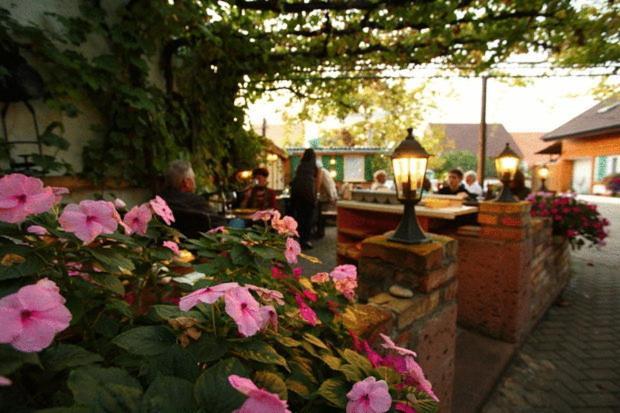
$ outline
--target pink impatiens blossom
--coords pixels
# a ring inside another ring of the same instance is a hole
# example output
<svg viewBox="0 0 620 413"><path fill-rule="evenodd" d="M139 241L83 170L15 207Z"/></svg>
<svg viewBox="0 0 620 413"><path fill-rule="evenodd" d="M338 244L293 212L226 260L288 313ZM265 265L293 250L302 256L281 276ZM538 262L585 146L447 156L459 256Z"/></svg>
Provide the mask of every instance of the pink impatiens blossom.
<svg viewBox="0 0 620 413"><path fill-rule="evenodd" d="M390 409L392 402L392 398L389 393L387 383L383 380L378 380L371 376L354 384L352 389L347 394L348 401L346 408L346 413L385 413Z"/></svg>
<svg viewBox="0 0 620 413"><path fill-rule="evenodd" d="M397 402L395 405L395 410L400 412L407 413L417 413L415 409L407 404L406 404L402 402Z"/></svg>
<svg viewBox="0 0 620 413"><path fill-rule="evenodd" d="M270 325L277 331L278 325L278 316L276 311L272 305L268 305L266 306L261 306L260 310L262 317L262 324L261 329L262 329Z"/></svg>
<svg viewBox="0 0 620 413"><path fill-rule="evenodd" d="M259 388L249 379L235 375L229 375L228 380L232 387L248 397L248 398L241 407L232 413L292 413L288 409L287 402L280 399L278 395L269 392Z"/></svg>
<svg viewBox="0 0 620 413"><path fill-rule="evenodd" d="M318 298L316 293L313 292L313 291L305 289L302 293L305 298L312 302L316 302Z"/></svg>
<svg viewBox="0 0 620 413"><path fill-rule="evenodd" d="M320 272L315 274L310 277L311 282L319 284L322 283L329 281L329 274L326 272Z"/></svg>
<svg viewBox="0 0 620 413"><path fill-rule="evenodd" d="M279 280L285 279L289 277L289 275L284 272L280 267L274 266L271 268L271 272L272 278Z"/></svg>
<svg viewBox="0 0 620 413"><path fill-rule="evenodd" d="M265 222L266 222L272 219L279 220L281 215L280 212L274 209L266 209L268 210L263 210L257 211L249 217L254 221L256 221L261 220Z"/></svg>
<svg viewBox="0 0 620 413"><path fill-rule="evenodd" d="M294 264L298 262L298 258L297 258L301 251L300 245L295 239L291 238L286 238L286 248L284 254L286 259L289 264Z"/></svg>
<svg viewBox="0 0 620 413"><path fill-rule="evenodd" d="M181 298L179 304L179 308L183 311L188 311L195 306L201 303L213 304L229 290L240 286L235 282L230 282L228 283L224 283L208 287L199 289Z"/></svg>
<svg viewBox="0 0 620 413"><path fill-rule="evenodd" d="M164 199L157 195L155 198L149 201L149 204L155 214L162 218L162 219L167 225L171 225L171 223L175 221L174 215L173 215L172 211Z"/></svg>
<svg viewBox="0 0 620 413"><path fill-rule="evenodd" d="M334 282L336 289L346 298L351 301L355 299L355 291L357 287L357 271L354 265L347 264L335 267L333 271L330 274Z"/></svg>
<svg viewBox="0 0 620 413"><path fill-rule="evenodd" d="M272 221L272 226L280 235L293 236L298 236L297 229L298 225L297 221L293 218L289 216L285 216L281 219L276 219L275 217Z"/></svg>
<svg viewBox="0 0 620 413"><path fill-rule="evenodd" d="M221 233L225 234L228 233L228 229L226 227L222 226L218 226L207 231L207 234L212 234Z"/></svg>
<svg viewBox="0 0 620 413"><path fill-rule="evenodd" d="M292 271L295 279L299 280L302 274L303 270L301 267L294 267Z"/></svg>
<svg viewBox="0 0 620 413"><path fill-rule="evenodd" d="M314 310L306 304L302 296L298 294L295 295L295 300L299 308L300 315L304 321L313 326L315 326L318 322L318 318Z"/></svg>
<svg viewBox="0 0 620 413"><path fill-rule="evenodd" d="M260 305L249 292L247 288L239 287L227 291L224 296L226 313L234 320L237 325L239 334L247 337L255 335L265 325L264 320L264 315L260 309Z"/></svg>
<svg viewBox="0 0 620 413"><path fill-rule="evenodd" d="M0 386L8 386L12 385L12 381L8 378L3 376L0 376Z"/></svg>
<svg viewBox="0 0 620 413"><path fill-rule="evenodd" d="M172 241L164 241L163 244L163 246L171 250L175 255L179 255L180 254L180 250L177 243L176 243Z"/></svg>
<svg viewBox="0 0 620 413"><path fill-rule="evenodd" d="M31 225L25 230L29 233L37 235L47 235L48 233L47 229L41 226L37 225Z"/></svg>
<svg viewBox="0 0 620 413"><path fill-rule="evenodd" d="M434 400L438 402L439 400L435 394L432 389L432 384L427 380L421 367L413 358L414 357L406 356L404 358L406 373L406 382L414 386L421 391L427 394Z"/></svg>
<svg viewBox="0 0 620 413"><path fill-rule="evenodd" d="M391 339L390 337L384 334L380 333L380 337L382 338L384 343L382 345L383 348L394 351L401 355L408 355L412 356L417 357L417 355L414 351L401 347L397 346Z"/></svg>
<svg viewBox="0 0 620 413"><path fill-rule="evenodd" d="M100 201L84 200L77 204L70 204L65 207L59 219L59 223L65 231L73 233L86 244L91 243L98 235L112 233L118 228L118 214L112 203L107 201Z"/></svg>
<svg viewBox="0 0 620 413"><path fill-rule="evenodd" d="M42 180L22 175L24 174L15 173L0 178L0 221L11 223L19 223L25 220L29 215L42 213L51 209L55 202L55 197L51 187L44 187Z"/></svg>
<svg viewBox="0 0 620 413"><path fill-rule="evenodd" d="M152 218L152 214L148 204L142 204L142 205L133 207L130 211L125 214L123 221L129 229L129 234L136 233L142 235L146 235L148 224Z"/></svg>
<svg viewBox="0 0 620 413"><path fill-rule="evenodd" d="M260 298L266 301L275 301L279 305L284 305L285 303L283 299L284 297L280 291L272 290L266 288L260 287L253 285L246 285L247 288L256 292Z"/></svg>
<svg viewBox="0 0 620 413"><path fill-rule="evenodd" d="M40 280L35 284L25 286L13 294L0 298L0 343L8 343L18 350L25 352L37 352L49 346L57 333L66 329L69 325L72 316L69 310L64 306L65 300L55 283L46 278Z"/></svg>

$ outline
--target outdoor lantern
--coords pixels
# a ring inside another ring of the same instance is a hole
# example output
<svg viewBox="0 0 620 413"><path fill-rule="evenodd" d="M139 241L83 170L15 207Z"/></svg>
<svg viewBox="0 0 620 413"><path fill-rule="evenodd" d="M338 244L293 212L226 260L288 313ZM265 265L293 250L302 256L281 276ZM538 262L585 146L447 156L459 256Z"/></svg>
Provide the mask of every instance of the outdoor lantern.
<svg viewBox="0 0 620 413"><path fill-rule="evenodd" d="M500 195L496 200L498 202L516 202L515 198L510 189L509 184L516 174L520 160L519 156L510 148L509 143L506 143L506 147L504 149L496 158L495 163L498 176L503 185L502 191Z"/></svg>
<svg viewBox="0 0 620 413"><path fill-rule="evenodd" d="M548 190L545 185L546 179L548 178L549 174L549 170L547 166L543 164L543 166L539 168L537 172L539 177L541 181L541 185L539 191L543 192L547 192Z"/></svg>
<svg viewBox="0 0 620 413"><path fill-rule="evenodd" d="M329 172L331 177L335 179L337 176L337 171L335 170L330 170Z"/></svg>
<svg viewBox="0 0 620 413"><path fill-rule="evenodd" d="M273 153L269 153L266 158L267 161L270 162L274 162L278 160L278 156L277 155Z"/></svg>
<svg viewBox="0 0 620 413"><path fill-rule="evenodd" d="M404 212L403 217L398 227L389 241L411 244L417 244L431 241L424 234L419 226L415 213L415 206L421 199L425 174L428 160L430 156L422 146L414 138L412 132L413 128L407 128L408 135L395 149L391 157L394 175L395 184L398 200L404 204Z"/></svg>
<svg viewBox="0 0 620 413"><path fill-rule="evenodd" d="M250 170L244 170L239 172L239 178L243 180L246 180L251 178L252 176L252 171Z"/></svg>

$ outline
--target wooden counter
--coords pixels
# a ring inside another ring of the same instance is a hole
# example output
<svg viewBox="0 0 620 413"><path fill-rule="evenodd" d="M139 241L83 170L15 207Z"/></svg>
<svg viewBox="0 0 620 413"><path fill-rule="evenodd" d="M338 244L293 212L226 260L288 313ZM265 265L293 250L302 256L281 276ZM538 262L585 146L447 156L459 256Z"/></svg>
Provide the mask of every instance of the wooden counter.
<svg viewBox="0 0 620 413"><path fill-rule="evenodd" d="M338 201L337 205L338 209L337 219L338 239L337 250L339 263L357 263L361 249L361 242L367 237L381 234L394 229L399 225L404 208L402 204L396 205L354 201ZM416 215L421 226L426 231L438 231L444 228L469 223L467 220L473 218L478 211L478 207L466 206L441 208L435 209L416 205Z"/></svg>

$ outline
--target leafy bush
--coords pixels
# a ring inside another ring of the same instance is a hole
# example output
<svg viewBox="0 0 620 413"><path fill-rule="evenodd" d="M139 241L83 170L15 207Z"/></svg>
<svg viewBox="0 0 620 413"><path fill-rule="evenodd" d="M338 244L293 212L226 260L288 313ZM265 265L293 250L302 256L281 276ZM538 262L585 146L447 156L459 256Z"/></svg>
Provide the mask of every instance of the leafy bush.
<svg viewBox="0 0 620 413"><path fill-rule="evenodd" d="M552 219L553 229L554 235L559 235L567 237L572 247L579 249L588 242L590 247L596 245L601 246L605 245L605 239L608 235L604 228L609 225L609 221L601 216L595 205L580 201L570 196L554 195L556 194L539 192L531 195L527 198L532 204L531 215L535 217L547 217Z"/></svg>
<svg viewBox="0 0 620 413"><path fill-rule="evenodd" d="M410 350L402 349L385 337L381 356L365 341L348 332L344 320L354 317L356 271L354 266L338 266L332 272L303 277L296 264L300 254L295 236L297 222L272 210L255 214L256 225L246 230L216 228L199 239L185 239L167 224L175 219L161 197L134 208L121 216L109 201L85 201L59 208L62 190L46 187L37 179L15 174L0 178L0 324L0 411L95 412L244 412L325 412L345 410L355 412L436 411L437 400Z"/></svg>

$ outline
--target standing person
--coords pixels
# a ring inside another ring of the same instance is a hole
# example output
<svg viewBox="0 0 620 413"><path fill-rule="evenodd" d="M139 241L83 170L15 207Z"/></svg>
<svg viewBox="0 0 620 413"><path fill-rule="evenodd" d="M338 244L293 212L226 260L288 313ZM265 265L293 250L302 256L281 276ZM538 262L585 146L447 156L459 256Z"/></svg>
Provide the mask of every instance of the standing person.
<svg viewBox="0 0 620 413"><path fill-rule="evenodd" d="M458 195L464 198L469 196L470 194L462 183L463 179L463 172L459 169L453 169L449 171L447 185L445 185L436 193L444 195Z"/></svg>
<svg viewBox="0 0 620 413"><path fill-rule="evenodd" d="M241 202L241 208L260 209L258 210L272 209L276 209L276 195L275 191L267 187L267 181L269 174L268 168L255 168L252 173L254 180L254 185L245 191L244 190L243 198Z"/></svg>
<svg viewBox="0 0 620 413"><path fill-rule="evenodd" d="M319 195L316 221L317 225L315 237L323 238L325 231L325 219L322 212L334 209L338 196L336 184L329 171L323 167L321 162L317 160L317 167L320 171L319 189L318 191Z"/></svg>
<svg viewBox="0 0 620 413"><path fill-rule="evenodd" d="M304 152L293 179L291 183L291 206L294 218L297 220L299 226L300 242L302 249L309 249L313 247L309 241L317 201L318 185L321 179L320 170L316 164L316 155L313 149L307 148Z"/></svg>
<svg viewBox="0 0 620 413"><path fill-rule="evenodd" d="M521 170L517 170L514 176L512 181L510 183L510 188L512 193L520 200L524 200L531 193L531 189L525 185L525 176Z"/></svg>
<svg viewBox="0 0 620 413"><path fill-rule="evenodd" d="M480 185L477 181L477 176L476 172L472 171L465 172L465 181L464 186L470 194L477 197L481 197L483 193L482 187Z"/></svg>

